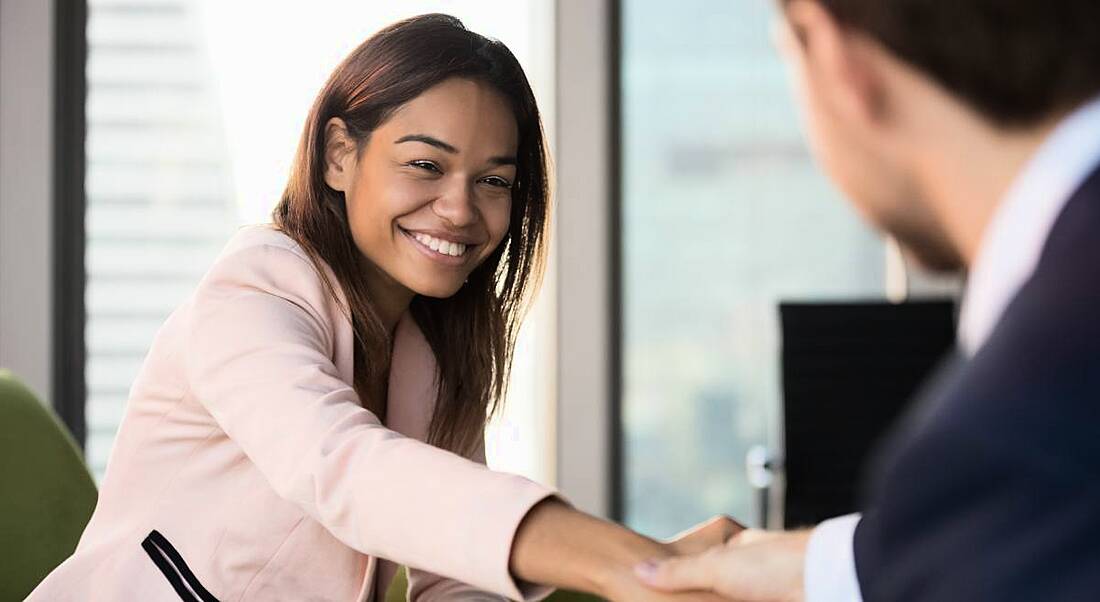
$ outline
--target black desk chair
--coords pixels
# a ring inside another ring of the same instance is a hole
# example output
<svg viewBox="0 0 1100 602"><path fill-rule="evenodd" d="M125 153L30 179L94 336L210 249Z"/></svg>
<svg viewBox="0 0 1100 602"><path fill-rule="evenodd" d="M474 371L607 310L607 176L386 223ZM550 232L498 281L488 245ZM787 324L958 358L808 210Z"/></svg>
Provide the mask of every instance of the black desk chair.
<svg viewBox="0 0 1100 602"><path fill-rule="evenodd" d="M873 302L865 303L781 303L784 452L781 461L785 484L783 524L787 529L813 525L825 519L857 510L858 486L867 457L955 343L954 308L953 302L914 302L899 304Z"/></svg>

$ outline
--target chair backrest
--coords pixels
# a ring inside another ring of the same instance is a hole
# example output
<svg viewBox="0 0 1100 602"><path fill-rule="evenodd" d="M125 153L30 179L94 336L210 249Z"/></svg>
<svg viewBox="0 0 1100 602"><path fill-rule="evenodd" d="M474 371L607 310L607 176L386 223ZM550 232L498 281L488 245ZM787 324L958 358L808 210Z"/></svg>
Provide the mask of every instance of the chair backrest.
<svg viewBox="0 0 1100 602"><path fill-rule="evenodd" d="M93 511L97 497L96 486L72 437L52 412L9 372L0 370L0 600L22 600L54 568L72 553Z"/></svg>
<svg viewBox="0 0 1100 602"><path fill-rule="evenodd" d="M858 487L868 455L910 402L921 385L955 344L954 303L946 301L893 304L882 302L850 303L781 303L784 436L783 471L785 477L784 524L787 528L798 528L856 510Z"/></svg>

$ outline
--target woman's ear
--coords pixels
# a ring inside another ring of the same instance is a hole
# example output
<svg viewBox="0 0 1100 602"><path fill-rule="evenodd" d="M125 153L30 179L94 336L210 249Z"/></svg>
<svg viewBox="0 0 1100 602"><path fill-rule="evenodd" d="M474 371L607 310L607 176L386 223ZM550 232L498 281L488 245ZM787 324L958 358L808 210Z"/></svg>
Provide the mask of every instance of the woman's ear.
<svg viewBox="0 0 1100 602"><path fill-rule="evenodd" d="M324 129L324 176L326 184L335 190L345 192L350 188L356 170L357 144L348 132L346 124L341 118L334 117L327 122Z"/></svg>

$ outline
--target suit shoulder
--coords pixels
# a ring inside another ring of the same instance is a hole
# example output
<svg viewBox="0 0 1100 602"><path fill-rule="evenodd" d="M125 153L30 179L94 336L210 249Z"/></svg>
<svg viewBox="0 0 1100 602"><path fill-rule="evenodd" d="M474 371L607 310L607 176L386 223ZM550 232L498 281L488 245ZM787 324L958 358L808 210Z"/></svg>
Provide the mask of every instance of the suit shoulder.
<svg viewBox="0 0 1100 602"><path fill-rule="evenodd" d="M305 269L312 274L311 282L315 279L319 284L325 277L335 285L335 277L328 265L321 259L314 260L300 244L271 224L243 226L227 243L217 258L210 272L240 269L246 273L259 272L277 277L281 272L293 273L300 281Z"/></svg>
<svg viewBox="0 0 1100 602"><path fill-rule="evenodd" d="M243 251L256 248L267 248L285 251L293 254L306 261L310 261L308 254L296 241L272 224L254 224L240 227L226 244L219 258L234 255ZM283 255L276 252L276 256Z"/></svg>
<svg viewBox="0 0 1100 602"><path fill-rule="evenodd" d="M338 282L330 268L320 259L314 261L297 242L270 224L243 227L232 237L199 284L199 297L209 297L211 292L247 289L266 292L311 306L321 314L326 314L343 306L343 297Z"/></svg>

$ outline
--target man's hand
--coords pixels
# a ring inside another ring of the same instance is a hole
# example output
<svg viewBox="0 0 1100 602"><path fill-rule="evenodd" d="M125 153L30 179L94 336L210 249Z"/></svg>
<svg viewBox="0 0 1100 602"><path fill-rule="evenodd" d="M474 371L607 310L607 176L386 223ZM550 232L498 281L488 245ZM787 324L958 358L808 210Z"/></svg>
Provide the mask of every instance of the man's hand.
<svg viewBox="0 0 1100 602"><path fill-rule="evenodd" d="M747 602L797 602L803 600L803 564L810 531L776 533L751 529L741 531L733 536L725 543L693 555L654 559L636 566L636 574L643 583L659 591L674 592L713 592L725 598Z"/></svg>
<svg viewBox="0 0 1100 602"><path fill-rule="evenodd" d="M717 546L721 546L737 533L743 530L743 526L727 516L717 516L660 544L661 558L698 554ZM690 592L663 592L650 588L639 582L633 572L628 570L618 573L608 580L602 595L613 602L726 602L714 593L698 591Z"/></svg>

